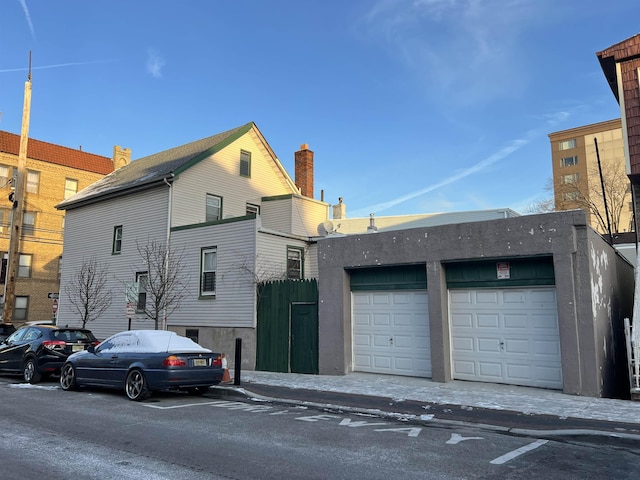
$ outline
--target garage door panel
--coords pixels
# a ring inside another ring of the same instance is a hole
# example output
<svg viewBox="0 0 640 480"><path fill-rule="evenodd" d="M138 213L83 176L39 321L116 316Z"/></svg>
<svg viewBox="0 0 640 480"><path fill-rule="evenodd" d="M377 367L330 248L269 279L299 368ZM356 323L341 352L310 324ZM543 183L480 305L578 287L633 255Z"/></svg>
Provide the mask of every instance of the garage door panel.
<svg viewBox="0 0 640 480"><path fill-rule="evenodd" d="M453 376L458 379L482 381L562 389L561 358L555 287L533 287L522 289L450 290L450 309ZM468 298L472 303L464 303Z"/></svg>
<svg viewBox="0 0 640 480"><path fill-rule="evenodd" d="M353 326L354 370L378 373L427 377L431 376L429 323L428 314L428 294L424 291L376 291L374 292L353 292ZM362 320L364 316L369 317L368 321ZM365 296L369 300L362 300Z"/></svg>

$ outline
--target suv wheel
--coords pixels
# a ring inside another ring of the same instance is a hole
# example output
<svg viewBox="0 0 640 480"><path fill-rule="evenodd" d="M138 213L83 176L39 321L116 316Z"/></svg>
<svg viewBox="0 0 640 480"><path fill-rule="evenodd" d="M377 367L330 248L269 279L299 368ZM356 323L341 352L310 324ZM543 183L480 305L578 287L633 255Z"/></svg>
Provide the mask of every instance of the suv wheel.
<svg viewBox="0 0 640 480"><path fill-rule="evenodd" d="M38 371L36 358L30 357L25 360L23 367L23 377L25 381L34 384L40 382L42 375Z"/></svg>

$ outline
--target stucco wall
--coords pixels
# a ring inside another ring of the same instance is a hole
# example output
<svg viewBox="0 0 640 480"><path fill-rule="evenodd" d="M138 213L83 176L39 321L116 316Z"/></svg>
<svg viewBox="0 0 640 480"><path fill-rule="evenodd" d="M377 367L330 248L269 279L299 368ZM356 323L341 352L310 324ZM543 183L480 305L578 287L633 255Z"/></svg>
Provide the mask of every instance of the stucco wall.
<svg viewBox="0 0 640 480"><path fill-rule="evenodd" d="M610 370L610 355L602 356L596 352L607 333L613 337L612 328L632 312L626 301L615 302L620 307L610 311L610 318L600 311L594 318L591 307L592 289L592 266L590 244L612 268L600 272L608 292L614 297L627 298L633 292L633 283L625 280L633 277L633 269L628 263L619 261L619 257L587 224L586 214L581 211L569 211L488 221L412 229L390 232L326 238L318 242L319 286L319 368L321 374L344 374L352 370L351 310L349 276L344 268L386 265L424 264L427 271L433 381L451 381L448 297L443 262L480 259L494 259L544 255L553 257L555 276L565 392L598 397L605 392L600 388L616 376Z"/></svg>

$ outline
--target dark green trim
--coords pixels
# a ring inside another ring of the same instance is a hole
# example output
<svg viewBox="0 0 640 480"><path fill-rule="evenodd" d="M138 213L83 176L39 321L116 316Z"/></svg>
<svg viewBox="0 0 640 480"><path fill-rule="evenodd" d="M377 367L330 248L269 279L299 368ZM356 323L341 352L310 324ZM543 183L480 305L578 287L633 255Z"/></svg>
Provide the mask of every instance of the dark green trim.
<svg viewBox="0 0 640 480"><path fill-rule="evenodd" d="M555 275L552 256L539 257L513 258L504 258L488 260L479 260L448 263L444 264L447 288L451 289L462 288L479 288L545 286L555 285ZM509 279L497 279L497 264L501 262L509 262Z"/></svg>
<svg viewBox="0 0 640 480"><path fill-rule="evenodd" d="M264 201L275 201L280 200L291 199L293 196L293 194L282 194L284 195L279 195L266 197L262 197L261 200Z"/></svg>
<svg viewBox="0 0 640 480"><path fill-rule="evenodd" d="M350 286L352 291L385 290L423 290L427 288L426 268L426 264L414 264L410 265L386 266L349 269L350 279Z"/></svg>
<svg viewBox="0 0 640 480"><path fill-rule="evenodd" d="M251 178L252 157L252 153L249 151L242 149L240 150L239 169L239 176L246 178ZM244 175L241 170L242 170L242 155L245 154L249 157L248 158L247 164L248 174Z"/></svg>
<svg viewBox="0 0 640 480"><path fill-rule="evenodd" d="M217 225L236 222L249 220L253 220L256 218L255 215L246 215L244 216L236 217L224 219L216 221L198 223L174 227L170 228L171 232L191 229L204 227L213 225Z"/></svg>
<svg viewBox="0 0 640 480"><path fill-rule="evenodd" d="M176 169L173 173L177 175L185 171L206 158L218 152L240 138L254 127L254 123L250 122L233 134L227 137L215 145L197 155L188 162Z"/></svg>

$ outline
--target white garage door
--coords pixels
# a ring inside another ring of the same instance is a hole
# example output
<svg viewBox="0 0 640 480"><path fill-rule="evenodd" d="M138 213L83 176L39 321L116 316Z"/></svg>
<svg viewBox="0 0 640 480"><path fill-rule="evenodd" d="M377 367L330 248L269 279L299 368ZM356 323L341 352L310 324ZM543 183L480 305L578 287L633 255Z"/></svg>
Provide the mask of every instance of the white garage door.
<svg viewBox="0 0 640 480"><path fill-rule="evenodd" d="M365 291L352 293L353 345L354 370L356 371L410 376L431 377L430 341L427 290L411 291L398 290L396 291Z"/></svg>
<svg viewBox="0 0 640 480"><path fill-rule="evenodd" d="M454 379L470 380L549 388L562 389L561 359L555 288L527 288L521 289L449 290L451 327L453 374Z"/></svg>

